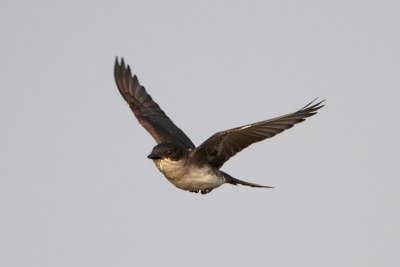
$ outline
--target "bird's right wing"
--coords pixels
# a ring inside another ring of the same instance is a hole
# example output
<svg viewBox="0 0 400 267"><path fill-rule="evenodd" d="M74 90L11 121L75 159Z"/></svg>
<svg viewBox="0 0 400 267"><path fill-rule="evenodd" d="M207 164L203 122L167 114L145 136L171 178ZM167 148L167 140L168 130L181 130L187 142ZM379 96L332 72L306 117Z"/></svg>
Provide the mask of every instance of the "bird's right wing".
<svg viewBox="0 0 400 267"><path fill-rule="evenodd" d="M152 97L148 94L143 86L139 82L136 75L132 76L132 74L129 65L125 66L123 58L119 64L118 59L116 57L114 72L115 79L118 89L140 123L152 136L158 144L168 142L178 144L188 149L195 149L194 145L181 129L179 129L161 109L157 103L153 101Z"/></svg>

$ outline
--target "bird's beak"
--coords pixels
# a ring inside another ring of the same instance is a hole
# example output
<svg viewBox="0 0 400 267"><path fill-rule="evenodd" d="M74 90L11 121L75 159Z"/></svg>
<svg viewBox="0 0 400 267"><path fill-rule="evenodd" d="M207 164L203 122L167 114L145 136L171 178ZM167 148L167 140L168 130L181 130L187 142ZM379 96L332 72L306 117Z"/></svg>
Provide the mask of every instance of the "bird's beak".
<svg viewBox="0 0 400 267"><path fill-rule="evenodd" d="M160 157L152 152L153 153L151 153L146 157L153 160L160 159Z"/></svg>

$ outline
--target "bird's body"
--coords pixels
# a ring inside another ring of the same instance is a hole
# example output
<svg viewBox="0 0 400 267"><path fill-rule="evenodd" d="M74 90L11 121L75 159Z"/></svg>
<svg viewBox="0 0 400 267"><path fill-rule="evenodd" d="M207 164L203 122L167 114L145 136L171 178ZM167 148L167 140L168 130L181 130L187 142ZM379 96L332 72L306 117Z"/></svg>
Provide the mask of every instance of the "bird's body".
<svg viewBox="0 0 400 267"><path fill-rule="evenodd" d="M193 192L197 192L199 191L204 192L207 190L211 190L220 186L226 182L221 172L208 166L198 166L195 164L191 164L189 157L184 160L174 161L167 158L163 159L158 159L154 160L157 167L172 184L181 189Z"/></svg>
<svg viewBox="0 0 400 267"><path fill-rule="evenodd" d="M313 115L322 107L321 102L315 104L311 103L296 112L272 119L246 125L214 134L199 146L195 146L182 130L177 127L168 117L140 84L136 76L132 76L130 67L125 65L123 58L120 65L117 58L115 65L114 76L120 93L127 102L138 120L148 131L153 137L157 143L148 157L154 161L157 167L172 184L181 189L192 192L200 192L204 194L209 192L225 183L229 183L235 185L239 184L254 187L272 188L270 187L246 182L235 178L220 170L221 166L231 157L253 143L269 138L291 127L295 124L301 122L306 118Z"/></svg>

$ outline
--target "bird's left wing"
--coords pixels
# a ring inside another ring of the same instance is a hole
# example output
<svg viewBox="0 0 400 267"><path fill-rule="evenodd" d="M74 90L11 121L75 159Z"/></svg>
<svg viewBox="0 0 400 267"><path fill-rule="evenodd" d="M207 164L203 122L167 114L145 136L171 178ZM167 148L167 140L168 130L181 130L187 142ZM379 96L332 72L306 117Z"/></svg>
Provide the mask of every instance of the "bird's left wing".
<svg viewBox="0 0 400 267"><path fill-rule="evenodd" d="M194 156L207 162L214 167L219 168L231 157L252 144L274 136L292 127L296 124L315 114L323 105L321 105L323 101L313 104L314 101L303 108L295 112L272 119L251 124L216 133L200 145L194 152Z"/></svg>

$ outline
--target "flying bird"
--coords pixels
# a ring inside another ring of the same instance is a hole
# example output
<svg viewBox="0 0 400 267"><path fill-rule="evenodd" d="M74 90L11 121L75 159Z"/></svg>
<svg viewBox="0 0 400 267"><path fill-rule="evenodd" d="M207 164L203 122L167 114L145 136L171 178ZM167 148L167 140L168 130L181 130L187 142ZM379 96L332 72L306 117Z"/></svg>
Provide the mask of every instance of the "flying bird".
<svg viewBox="0 0 400 267"><path fill-rule="evenodd" d="M324 100L317 103L314 101L297 111L283 116L246 125L215 133L197 148L183 131L175 125L172 121L146 91L144 87L140 84L136 75L132 75L129 65L125 65L123 57L119 63L118 56L115 62L114 74L116 83L120 93L127 103L142 126L147 130L157 143L148 156L169 181L178 188L192 192L205 194L226 183L261 188L271 188L273 187L243 181L233 177L220 169L227 160L252 144L274 136L315 114L323 105Z"/></svg>

